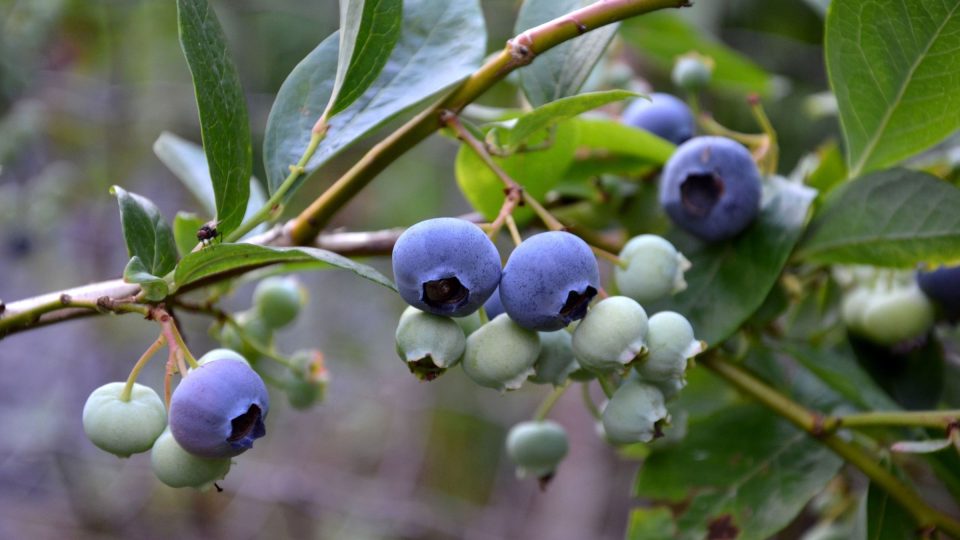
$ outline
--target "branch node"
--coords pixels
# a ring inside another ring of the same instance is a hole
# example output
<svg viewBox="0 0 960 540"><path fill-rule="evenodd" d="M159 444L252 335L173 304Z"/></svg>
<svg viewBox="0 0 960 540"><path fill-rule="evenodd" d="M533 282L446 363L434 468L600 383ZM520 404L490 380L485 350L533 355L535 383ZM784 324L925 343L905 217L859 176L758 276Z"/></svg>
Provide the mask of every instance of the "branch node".
<svg viewBox="0 0 960 540"><path fill-rule="evenodd" d="M99 311L113 311L116 306L115 302L108 296L99 296L96 301L96 306Z"/></svg>
<svg viewBox="0 0 960 540"><path fill-rule="evenodd" d="M63 293L65 294L61 294L59 298L59 302L64 306L69 306L72 302L72 298L69 294Z"/></svg>
<svg viewBox="0 0 960 540"><path fill-rule="evenodd" d="M6 309L6 305L3 300L0 300L0 314L2 314Z"/></svg>
<svg viewBox="0 0 960 540"><path fill-rule="evenodd" d="M831 433L832 430L827 427L827 419L821 414L813 411L812 418L812 424L810 434L815 438L819 439L824 437Z"/></svg>
<svg viewBox="0 0 960 540"><path fill-rule="evenodd" d="M533 40L527 33L523 33L507 41L507 48L511 58L509 65L510 70L516 67L528 65L535 59L536 53L533 49Z"/></svg>

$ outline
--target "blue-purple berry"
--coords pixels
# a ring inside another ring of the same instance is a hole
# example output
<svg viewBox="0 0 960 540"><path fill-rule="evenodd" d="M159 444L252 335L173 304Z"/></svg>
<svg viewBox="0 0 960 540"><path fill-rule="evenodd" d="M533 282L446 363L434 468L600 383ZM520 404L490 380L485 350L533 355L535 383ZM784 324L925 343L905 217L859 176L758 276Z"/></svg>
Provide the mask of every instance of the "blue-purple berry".
<svg viewBox="0 0 960 540"><path fill-rule="evenodd" d="M700 239L709 242L718 242L736 236L754 221L759 212L761 197L761 179L759 171L750 154L740 143L724 137L705 136L694 138L679 146L667 163L663 171L659 197L661 205L674 223Z"/></svg>
<svg viewBox="0 0 960 540"><path fill-rule="evenodd" d="M622 113L621 120L625 124L648 131L675 144L681 144L694 136L695 128L695 120L690 108L686 103L673 95L662 93L652 93L649 100L641 98L631 102Z"/></svg>
<svg viewBox="0 0 960 540"><path fill-rule="evenodd" d="M420 222L406 230L397 240L392 255L393 271L400 295L409 304L421 310L438 315L457 317L467 316L483 305L495 290L500 280L501 270L500 258L495 246L479 227L467 221L454 218L436 218Z"/></svg>
<svg viewBox="0 0 960 540"><path fill-rule="evenodd" d="M170 429L178 444L191 453L201 457L214 458L234 457L251 448L255 440L266 434L264 422L269 409L269 398L263 381L259 375L246 364L238 361L223 359L210 362L190 371L173 392L170 405L169 418Z"/></svg>
<svg viewBox="0 0 960 540"><path fill-rule="evenodd" d="M552 231L534 235L522 242L511 254L504 268L500 286L500 297L506 312L516 323L525 328L541 331L554 331L584 317L589 303L599 291L599 272L596 259L588 245L575 235L560 231Z"/></svg>
<svg viewBox="0 0 960 540"><path fill-rule="evenodd" d="M960 266L942 266L930 271L919 271L916 278L920 289L935 303L940 306L948 320L955 322L960 318Z"/></svg>

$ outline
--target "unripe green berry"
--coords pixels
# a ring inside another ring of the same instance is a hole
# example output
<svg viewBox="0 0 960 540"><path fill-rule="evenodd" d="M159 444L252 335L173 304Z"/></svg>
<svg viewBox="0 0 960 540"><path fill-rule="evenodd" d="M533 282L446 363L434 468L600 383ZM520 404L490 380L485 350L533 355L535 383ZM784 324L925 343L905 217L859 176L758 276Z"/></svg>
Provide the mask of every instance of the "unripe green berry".
<svg viewBox="0 0 960 540"><path fill-rule="evenodd" d="M463 329L451 318L424 312L411 306L407 308L401 316L395 335L397 352L406 363L411 372L422 380L433 380L459 361L463 355L466 345L466 339Z"/></svg>
<svg viewBox="0 0 960 540"><path fill-rule="evenodd" d="M323 354L319 351L304 350L295 352L290 359L290 369L287 373L284 382L284 388L291 406L297 409L306 409L318 402L323 400L329 376L323 362Z"/></svg>
<svg viewBox="0 0 960 540"><path fill-rule="evenodd" d="M541 348L540 340L537 332L523 328L510 319L507 314L502 314L497 317L476 331L467 338L463 364L463 368L468 377L479 385L502 391L518 389L533 371L533 367Z"/></svg>
<svg viewBox="0 0 960 540"><path fill-rule="evenodd" d="M647 339L648 354L637 367L637 371L645 381L664 381L674 379L683 379L687 366L687 359L691 358L704 350L704 344L694 338L693 328L685 317L675 312L667 311L655 314L649 319Z"/></svg>
<svg viewBox="0 0 960 540"><path fill-rule="evenodd" d="M535 373L529 377L529 381L540 384L551 384L555 386L562 386L567 380L571 373L579 369L579 365L576 361L573 352L571 334L564 330L550 332L538 332L541 344L541 349L534 366Z"/></svg>
<svg viewBox="0 0 960 540"><path fill-rule="evenodd" d="M129 401L122 401L121 395L125 386L124 382L113 382L104 385L93 391L86 401L82 414L83 428L88 438L98 447L120 457L128 457L132 454L144 452L150 449L166 426L167 419L165 406L159 396L152 388L134 383Z"/></svg>
<svg viewBox="0 0 960 540"><path fill-rule="evenodd" d="M867 305L870 301L874 292L865 287L858 287L844 294L841 305L841 315L842 319L849 330L854 333L861 334L864 332L864 320L863 320Z"/></svg>
<svg viewBox="0 0 960 540"><path fill-rule="evenodd" d="M915 283L909 286L875 294L867 303L863 315L863 334L878 344L893 345L902 341L922 336L933 326L935 318L934 306Z"/></svg>
<svg viewBox="0 0 960 540"><path fill-rule="evenodd" d="M253 300L254 308L268 327L273 329L277 329L287 325L295 319L306 300L306 291L294 277L273 276L264 279L258 284L253 294Z"/></svg>
<svg viewBox="0 0 960 540"><path fill-rule="evenodd" d="M271 329L254 309L237 313L234 319L248 338L267 350L272 347L273 333ZM238 352L251 363L255 363L261 356L254 347L243 341L234 325L226 324L221 329L219 340L224 347Z"/></svg>
<svg viewBox="0 0 960 540"><path fill-rule="evenodd" d="M669 421L669 415L665 407L663 396L658 387L629 378L618 388L603 409L601 420L607 440L614 444L628 444L638 442L648 442L662 435L662 425Z"/></svg>
<svg viewBox="0 0 960 540"><path fill-rule="evenodd" d="M648 318L642 306L632 299L624 296L613 296L605 299L595 305L574 331L572 343L575 357L582 367L598 372L609 372L621 369L635 360L646 348L645 344L648 328Z"/></svg>
<svg viewBox="0 0 960 540"><path fill-rule="evenodd" d="M569 445L566 433L562 426L550 420L522 422L513 426L507 436L506 445L507 454L517 466L517 473L520 477L531 475L542 480L548 480L554 473L558 465L568 452Z"/></svg>
<svg viewBox="0 0 960 540"><path fill-rule="evenodd" d="M625 267L616 266L614 276L620 294L631 298L642 304L656 301L681 291L687 287L683 273L690 268L690 263L671 243L659 236L646 234L631 238L618 255Z"/></svg>
<svg viewBox="0 0 960 540"><path fill-rule="evenodd" d="M481 327L483 324L478 310L464 317L456 317L452 319L461 327L465 336L468 336Z"/></svg>
<svg viewBox="0 0 960 540"><path fill-rule="evenodd" d="M220 360L226 360L239 361L244 363L250 365L248 361L239 353L234 350L226 348L215 348L206 353L197 360L198 365L202 366L210 362Z"/></svg>
<svg viewBox="0 0 960 540"><path fill-rule="evenodd" d="M711 59L694 53L691 53L678 58L674 65L671 75L672 80L675 85L689 91L694 91L702 89L708 86L710 82L713 68Z"/></svg>
<svg viewBox="0 0 960 540"><path fill-rule="evenodd" d="M658 388L661 392L665 401L668 402L674 399L687 384L687 380L684 378L678 378L676 379L669 379L662 381L645 381L649 384Z"/></svg>
<svg viewBox="0 0 960 540"><path fill-rule="evenodd" d="M169 486L175 488L192 487L202 489L206 489L216 481L225 477L231 466L231 458L205 458L194 455L186 451L178 444L168 428L160 436L154 444L151 453L151 464L153 472L160 481Z"/></svg>

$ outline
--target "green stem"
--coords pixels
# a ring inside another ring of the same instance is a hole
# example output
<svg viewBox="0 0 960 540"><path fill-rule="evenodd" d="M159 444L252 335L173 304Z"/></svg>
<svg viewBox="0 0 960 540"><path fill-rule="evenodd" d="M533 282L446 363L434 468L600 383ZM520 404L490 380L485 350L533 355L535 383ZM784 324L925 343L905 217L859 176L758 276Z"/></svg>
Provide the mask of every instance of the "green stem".
<svg viewBox="0 0 960 540"><path fill-rule="evenodd" d="M834 433L825 433L822 417L793 401L751 374L743 368L724 359L715 352L698 357L699 363L806 432L863 472L872 482L884 490L915 518L922 528L933 527L960 538L960 523L951 517L927 505L914 490L878 463L876 457L846 441Z"/></svg>
<svg viewBox="0 0 960 540"><path fill-rule="evenodd" d="M290 360L269 349L250 337L236 320L231 317L225 317L224 322L233 327L242 343L250 347L259 354L263 356L271 359L286 367L293 369L293 365L291 364Z"/></svg>
<svg viewBox="0 0 960 540"><path fill-rule="evenodd" d="M561 396L562 396L570 384L569 381L561 386L555 387L551 393L547 396L537 409L534 416L534 420L539 421L545 420L547 416Z"/></svg>
<svg viewBox="0 0 960 540"><path fill-rule="evenodd" d="M156 319L161 325L163 334L167 341L168 345L171 349L171 353L178 350L191 368L195 369L199 367L197 360L192 355L177 328L174 319L169 314L162 310L157 310Z"/></svg>
<svg viewBox="0 0 960 540"><path fill-rule="evenodd" d="M392 162L442 126L441 115L444 111L459 112L515 69L531 62L538 55L561 43L574 38L586 32L624 19L661 9L690 6L689 0L609 0L592 4L526 31L510 40L504 49L475 72L453 92L437 104L423 111L374 147L293 221L290 232L293 243L299 245L310 243L340 209Z"/></svg>
<svg viewBox="0 0 960 540"><path fill-rule="evenodd" d="M311 133L311 138L306 149L297 164L290 167L290 173L273 194L258 211L239 227L226 236L224 242L235 242L251 231L258 225L270 219L276 209L280 207L286 194L300 176L306 174L306 167L324 137L326 130L319 131L315 130Z"/></svg>
<svg viewBox="0 0 960 540"><path fill-rule="evenodd" d="M143 354L134 365L127 379L119 399L124 402L130 402L132 391L137 378L142 370L148 362L162 346L164 343L164 337L161 335Z"/></svg>
<svg viewBox="0 0 960 540"><path fill-rule="evenodd" d="M0 338L21 327L36 324L42 315L60 310L73 308L90 310L92 314L103 311L118 313L138 313L146 317L149 313L150 307L136 302L120 301L105 297L99 300L76 299L67 294L63 294L58 298L37 304L28 309L0 318Z"/></svg>
<svg viewBox="0 0 960 540"><path fill-rule="evenodd" d="M598 420L601 418L601 414L594 401L590 393L590 387L589 382L580 382L582 399L586 408L593 418Z"/></svg>
<svg viewBox="0 0 960 540"><path fill-rule="evenodd" d="M920 427L946 430L951 424L960 420L960 410L952 410L926 411L876 411L848 414L827 419L824 423L825 429L831 430L843 427L852 428L890 426L913 427Z"/></svg>
<svg viewBox="0 0 960 540"><path fill-rule="evenodd" d="M605 376L600 375L596 378L605 395L608 399L612 398L613 394L615 393L616 389L611 381Z"/></svg>

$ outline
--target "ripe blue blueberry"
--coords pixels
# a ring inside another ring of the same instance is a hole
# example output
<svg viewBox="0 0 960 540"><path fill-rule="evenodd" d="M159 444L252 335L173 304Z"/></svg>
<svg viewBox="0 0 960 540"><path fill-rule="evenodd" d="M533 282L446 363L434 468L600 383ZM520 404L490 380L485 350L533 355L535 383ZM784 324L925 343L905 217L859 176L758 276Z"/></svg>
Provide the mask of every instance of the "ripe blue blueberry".
<svg viewBox="0 0 960 540"><path fill-rule="evenodd" d="M668 241L656 235L645 234L634 237L624 246L619 255L624 267L616 266L614 277L620 293L633 299L642 304L659 300L685 289L687 285L684 279L684 272L690 268L690 262Z"/></svg>
<svg viewBox="0 0 960 540"><path fill-rule="evenodd" d="M253 300L254 308L267 326L272 329L277 329L287 325L295 319L306 300L306 291L294 277L273 276L264 279L258 284L253 293Z"/></svg>
<svg viewBox="0 0 960 540"><path fill-rule="evenodd" d="M490 297L483 305L484 309L489 320L492 320L505 311L500 297L499 286Z"/></svg>
<svg viewBox="0 0 960 540"><path fill-rule="evenodd" d="M495 290L500 280L501 268L500 258L495 246L481 229L469 221L453 218L436 218L420 222L406 230L397 240L392 255L393 271L401 297L409 304L423 311L444 316L463 317L479 309Z"/></svg>
<svg viewBox="0 0 960 540"><path fill-rule="evenodd" d="M624 296L613 296L598 302L578 325L573 335L572 346L577 360L582 367L597 372L610 372L620 370L629 365L641 354L645 351L648 328L648 319L645 311L639 303L632 299Z"/></svg>
<svg viewBox="0 0 960 540"><path fill-rule="evenodd" d="M652 93L649 100L641 98L632 101L623 112L621 119L625 124L648 131L675 144L680 144L693 137L695 130L695 120L689 106L681 100L673 95L662 93Z"/></svg>
<svg viewBox="0 0 960 540"><path fill-rule="evenodd" d="M507 436L506 445L507 454L517 466L517 474L522 477L528 474L545 481L552 477L558 465L568 452L569 445L565 429L555 422L548 420L543 421L528 421L519 423L512 427Z"/></svg>
<svg viewBox="0 0 960 540"><path fill-rule="evenodd" d="M406 363L411 372L421 380L433 380L459 361L464 353L466 343L465 332L453 319L421 311L411 306L401 315L395 335L397 352Z"/></svg>
<svg viewBox="0 0 960 540"><path fill-rule="evenodd" d="M648 354L637 367L637 371L645 381L665 381L673 379L683 379L687 368L687 360L702 352L704 348L703 342L696 340L692 326L686 318L675 312L665 311L654 314L649 320L647 340Z"/></svg>
<svg viewBox="0 0 960 540"><path fill-rule="evenodd" d="M144 452L150 449L159 435L163 432L167 422L165 406L157 394L152 388L137 383L133 385L129 400L124 401L121 396L126 383L120 382L113 382L104 385L93 391L85 403L82 414L82 424L86 435L97 447L121 457L128 457L132 454Z"/></svg>
<svg viewBox="0 0 960 540"><path fill-rule="evenodd" d="M206 489L216 481L225 477L231 466L231 460L227 458L206 458L197 456L184 450L177 442L169 430L165 430L157 439L151 450L151 466L154 473L160 481L173 488L192 487L200 489Z"/></svg>
<svg viewBox="0 0 960 540"><path fill-rule="evenodd" d="M749 152L738 142L723 137L706 136L694 138L679 146L667 163L662 174L659 198L661 205L675 224L706 242L716 242L734 237L752 223L759 211L761 196L761 185L760 174Z"/></svg>
<svg viewBox="0 0 960 540"><path fill-rule="evenodd" d="M599 289L599 272L596 260L588 245L581 239L567 232L553 231L534 235L522 242L511 254L504 268L500 286L500 297L506 312L516 323L525 328L541 331L551 331L558 330L585 316L588 305Z"/></svg>
<svg viewBox="0 0 960 540"><path fill-rule="evenodd" d="M468 337L462 364L465 374L479 385L502 391L517 389L534 371L533 367L540 351L541 346L538 334L519 326L504 313L483 326Z"/></svg>
<svg viewBox="0 0 960 540"><path fill-rule="evenodd" d="M236 456L251 448L255 439L265 436L264 420L269 410L269 400L266 388L260 376L246 364L231 360L220 360L207 363L189 372L173 392L170 405L169 418L170 430L180 446L189 452L198 456L210 458L220 458Z"/></svg>
<svg viewBox="0 0 960 540"><path fill-rule="evenodd" d="M601 417L602 425L606 439L613 444L626 444L638 442L648 442L663 435L662 426L669 421L669 415L665 407L663 395L657 387L628 377L618 388L604 408Z"/></svg>
<svg viewBox="0 0 960 540"><path fill-rule="evenodd" d="M922 291L932 300L939 305L948 319L955 322L960 318L960 266L943 266L930 271L921 271L917 273L917 282Z"/></svg>

